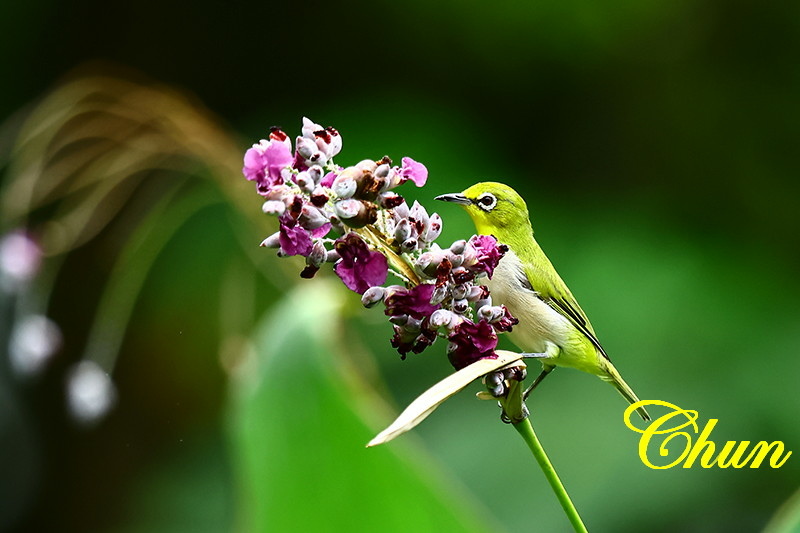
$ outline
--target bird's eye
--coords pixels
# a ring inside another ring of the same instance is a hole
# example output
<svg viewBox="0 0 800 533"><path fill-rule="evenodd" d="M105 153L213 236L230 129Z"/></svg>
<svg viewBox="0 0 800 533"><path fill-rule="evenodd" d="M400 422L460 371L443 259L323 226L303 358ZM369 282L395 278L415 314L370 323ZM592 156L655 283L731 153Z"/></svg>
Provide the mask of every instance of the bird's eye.
<svg viewBox="0 0 800 533"><path fill-rule="evenodd" d="M477 198L476 203L478 207L487 212L491 210L495 207L497 203L497 199L492 193L486 193Z"/></svg>

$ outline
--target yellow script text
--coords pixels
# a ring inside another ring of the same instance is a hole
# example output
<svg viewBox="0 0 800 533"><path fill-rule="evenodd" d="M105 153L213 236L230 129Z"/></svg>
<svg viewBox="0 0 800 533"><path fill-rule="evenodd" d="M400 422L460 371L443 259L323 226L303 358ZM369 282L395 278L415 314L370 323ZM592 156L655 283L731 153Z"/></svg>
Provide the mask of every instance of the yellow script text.
<svg viewBox="0 0 800 533"><path fill-rule="evenodd" d="M715 456L717 445L709 438L719 419L710 419L701 431L697 423L698 411L686 410L668 402L657 400L643 400L630 405L624 412L624 422L629 429L641 434L638 449L639 457L646 466L655 469L668 469L683 463L682 468L690 468L698 463L703 469L717 466L721 468L742 468L747 465L751 468L759 468L772 450L768 463L773 468L780 468L791 455L792 451L786 451L783 441L768 442L759 440L748 452L750 441L727 441ZM641 429L633 425L630 418L638 407L656 405L668 408L672 411L654 420L646 429ZM669 462L665 464L656 464L651 461L653 440L654 435L667 435L658 447L658 454ZM690 428L693 433L679 430Z"/></svg>

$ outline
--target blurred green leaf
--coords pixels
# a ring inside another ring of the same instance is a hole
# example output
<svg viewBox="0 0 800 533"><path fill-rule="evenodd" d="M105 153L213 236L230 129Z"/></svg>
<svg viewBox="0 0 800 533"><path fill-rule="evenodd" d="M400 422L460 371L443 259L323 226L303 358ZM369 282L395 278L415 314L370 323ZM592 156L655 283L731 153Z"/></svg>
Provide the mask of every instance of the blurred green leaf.
<svg viewBox="0 0 800 533"><path fill-rule="evenodd" d="M456 484L444 482L426 454L404 442L368 449L364 446L379 428L365 420L380 402L354 372L348 372L342 349L349 348L338 319L341 296L330 284L316 280L287 295L257 332L255 358L241 363L241 383L234 390L230 419L234 466L239 484L239 529L249 531L497 531L476 515L476 503Z"/></svg>
<svg viewBox="0 0 800 533"><path fill-rule="evenodd" d="M800 490L798 490L783 504L770 522L766 526L764 533L796 533L800 532Z"/></svg>

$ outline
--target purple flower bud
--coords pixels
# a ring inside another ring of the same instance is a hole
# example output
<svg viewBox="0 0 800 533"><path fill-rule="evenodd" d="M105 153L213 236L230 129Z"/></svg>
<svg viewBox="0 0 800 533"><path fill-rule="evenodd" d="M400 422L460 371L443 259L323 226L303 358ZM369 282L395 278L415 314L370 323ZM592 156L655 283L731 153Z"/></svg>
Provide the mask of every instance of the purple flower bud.
<svg viewBox="0 0 800 533"><path fill-rule="evenodd" d="M331 127L324 128L320 128L314 131L313 133L317 147L323 153L327 159L330 159L340 152L342 145L341 138L337 130Z"/></svg>
<svg viewBox="0 0 800 533"><path fill-rule="evenodd" d="M333 172L329 172L322 177L319 183L321 186L329 188L331 187L337 175Z"/></svg>
<svg viewBox="0 0 800 533"><path fill-rule="evenodd" d="M327 253L326 258L326 262L334 262L338 261L341 257L339 253L335 250L328 250Z"/></svg>
<svg viewBox="0 0 800 533"><path fill-rule="evenodd" d="M508 309L504 305L499 307L500 313L492 320L495 330L503 332L512 331L513 326L518 325L519 320L511 315Z"/></svg>
<svg viewBox="0 0 800 533"><path fill-rule="evenodd" d="M275 232L275 233L266 238L261 242L260 246L270 248L276 248L280 247L280 232Z"/></svg>
<svg viewBox="0 0 800 533"><path fill-rule="evenodd" d="M294 197L294 193L291 188L285 185L281 184L273 187L263 196L268 200L281 201L287 206L293 201Z"/></svg>
<svg viewBox="0 0 800 533"><path fill-rule="evenodd" d="M276 215L278 216L283 214L285 212L286 206L283 201L275 200L267 200L262 206L262 210L265 214Z"/></svg>
<svg viewBox="0 0 800 533"><path fill-rule="evenodd" d="M386 291L384 287L378 286L373 286L366 290L363 294L361 300L362 304L366 307L369 308L373 306L379 302L383 300Z"/></svg>
<svg viewBox="0 0 800 533"><path fill-rule="evenodd" d="M398 350L402 359L405 359L407 353L414 349L414 345L417 335L414 333L409 332L398 326L394 326L394 330L395 334L391 340L391 345Z"/></svg>

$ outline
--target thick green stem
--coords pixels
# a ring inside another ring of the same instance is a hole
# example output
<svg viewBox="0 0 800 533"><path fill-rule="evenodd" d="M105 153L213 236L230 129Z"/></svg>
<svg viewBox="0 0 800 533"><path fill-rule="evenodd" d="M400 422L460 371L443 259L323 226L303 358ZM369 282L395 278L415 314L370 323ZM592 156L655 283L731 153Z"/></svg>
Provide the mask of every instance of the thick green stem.
<svg viewBox="0 0 800 533"><path fill-rule="evenodd" d="M513 425L528 445L551 486L573 527L576 532L588 532L556 472L537 437L528 417L523 420Z"/></svg>

